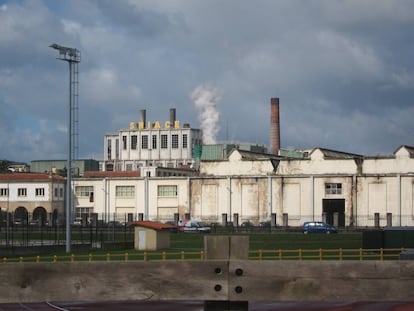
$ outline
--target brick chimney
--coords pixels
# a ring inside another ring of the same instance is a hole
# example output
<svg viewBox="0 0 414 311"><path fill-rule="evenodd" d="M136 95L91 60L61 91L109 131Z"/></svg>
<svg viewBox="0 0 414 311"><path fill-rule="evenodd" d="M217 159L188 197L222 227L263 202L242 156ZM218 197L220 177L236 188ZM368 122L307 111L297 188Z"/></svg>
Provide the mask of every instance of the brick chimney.
<svg viewBox="0 0 414 311"><path fill-rule="evenodd" d="M280 148L280 131L279 110L279 98L271 98L271 106L270 127L270 153L273 154L277 155Z"/></svg>

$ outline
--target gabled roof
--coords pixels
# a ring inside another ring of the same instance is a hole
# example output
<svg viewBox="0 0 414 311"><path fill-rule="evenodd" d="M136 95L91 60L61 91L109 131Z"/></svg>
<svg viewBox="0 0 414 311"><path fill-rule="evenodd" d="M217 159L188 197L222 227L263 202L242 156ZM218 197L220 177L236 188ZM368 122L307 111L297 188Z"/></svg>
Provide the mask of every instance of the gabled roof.
<svg viewBox="0 0 414 311"><path fill-rule="evenodd" d="M402 145L398 147L394 152L395 155L399 150L403 148L406 149L409 154L409 155L411 158L414 157L414 147L412 146L404 145Z"/></svg>
<svg viewBox="0 0 414 311"><path fill-rule="evenodd" d="M358 154L349 153L340 151L333 150L317 147L312 150L311 154L316 150L320 150L322 153L325 159L346 159L363 158L363 156Z"/></svg>
<svg viewBox="0 0 414 311"><path fill-rule="evenodd" d="M10 173L8 174L0 174L0 180L7 180L11 181L24 180L49 180L51 179L56 180L60 180L64 181L66 178L59 175L54 174L40 173Z"/></svg>
<svg viewBox="0 0 414 311"><path fill-rule="evenodd" d="M167 230L176 228L176 227L171 225L158 222L150 221L134 221L128 224L135 226L143 227L156 230L158 231L163 230Z"/></svg>
<svg viewBox="0 0 414 311"><path fill-rule="evenodd" d="M240 155L243 161L244 160L251 160L249 161L258 160L263 160L280 159L280 157L276 155L271 154L259 153L254 152L250 151L242 150L234 148L229 154L229 157L233 152L237 151Z"/></svg>
<svg viewBox="0 0 414 311"><path fill-rule="evenodd" d="M115 177L140 177L140 171L86 171L83 176L83 177L88 178L96 178Z"/></svg>

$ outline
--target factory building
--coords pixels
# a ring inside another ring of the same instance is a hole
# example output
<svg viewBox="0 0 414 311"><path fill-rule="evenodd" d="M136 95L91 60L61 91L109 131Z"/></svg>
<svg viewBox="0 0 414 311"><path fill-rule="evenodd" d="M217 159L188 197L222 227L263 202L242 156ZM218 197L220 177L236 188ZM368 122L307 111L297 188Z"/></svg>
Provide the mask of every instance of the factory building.
<svg viewBox="0 0 414 311"><path fill-rule="evenodd" d="M226 160L200 161L200 176L141 177L133 176L79 178L74 181L77 209L87 206L89 213L106 214L119 220L128 219L136 220L175 221L179 219L195 219L207 222L232 223L237 226L246 221L256 224L266 221L275 226L301 226L305 220L322 220L339 227L414 226L414 147L400 146L391 156L369 157L321 148L316 148L302 152L302 157L286 157L268 154L262 154L234 149ZM96 194L92 203L88 192L84 191L85 187Z"/></svg>
<svg viewBox="0 0 414 311"><path fill-rule="evenodd" d="M236 145L224 144L201 146L201 132L197 131L193 136L194 159L199 160L199 175L162 178L154 174L128 179L105 179L113 188L102 187L104 179L77 179L76 184L105 189L111 193L111 200L89 205L89 210L98 213L116 213L127 209L131 218L162 221L190 218L210 222L231 223L238 225L246 221L257 223L268 220L273 226L299 226L308 220L323 220L339 227L392 226L414 226L414 147L400 146L393 155L372 157L321 148L305 150L283 150L280 145L279 98L272 98L270 117L270 154L262 150L246 149ZM132 124L129 130L122 131L113 137L117 146L119 169L132 170L135 162L131 162L131 151L129 147L133 135L139 136L139 141L146 141L153 134L158 142L162 129L153 127L149 121L147 128L144 113L139 124ZM148 164L140 162L144 159L156 165L161 161L161 153L156 151L157 159L149 158L149 150L141 148L140 152L147 157L135 161L141 165ZM105 146L108 169L116 163L109 162L110 147L107 142ZM161 165L177 165L171 156ZM171 132L182 129L173 127L166 130ZM174 116L167 125L174 124ZM100 196L107 192L97 190ZM127 186L128 191L119 191ZM185 161L183 156L178 161Z"/></svg>
<svg viewBox="0 0 414 311"><path fill-rule="evenodd" d="M146 116L146 110L140 110L140 122L131 122L128 129L122 129L115 133L106 134L104 140L104 160L102 166L102 171L135 171L140 169L141 167L152 166L173 168L188 167L194 164L194 147L202 145L202 131L199 129L191 128L188 123L181 124L176 118L176 109L170 109L170 116L169 120L163 122L159 121L147 121Z"/></svg>

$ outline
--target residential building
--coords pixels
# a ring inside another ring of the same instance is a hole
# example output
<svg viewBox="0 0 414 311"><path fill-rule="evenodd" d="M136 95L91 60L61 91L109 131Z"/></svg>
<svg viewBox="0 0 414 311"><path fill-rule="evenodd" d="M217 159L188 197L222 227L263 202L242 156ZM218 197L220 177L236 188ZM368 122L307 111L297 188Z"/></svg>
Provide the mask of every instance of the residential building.
<svg viewBox="0 0 414 311"><path fill-rule="evenodd" d="M59 222L64 224L65 188L65 178L57 175L37 173L11 173L9 174L0 174L0 209L2 213L8 213L13 215L12 219L23 223L33 220L38 220L43 223L47 221L54 223Z"/></svg>

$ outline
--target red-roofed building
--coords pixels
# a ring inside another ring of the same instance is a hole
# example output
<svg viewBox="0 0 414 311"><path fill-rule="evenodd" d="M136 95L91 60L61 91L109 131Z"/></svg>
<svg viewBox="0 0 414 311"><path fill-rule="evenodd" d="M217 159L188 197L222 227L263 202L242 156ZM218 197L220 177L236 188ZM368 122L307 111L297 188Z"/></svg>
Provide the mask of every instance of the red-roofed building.
<svg viewBox="0 0 414 311"><path fill-rule="evenodd" d="M135 226L135 230L134 247L137 250L156 250L168 248L170 247L170 233L178 228L171 225L158 222L148 221L134 221L129 224Z"/></svg>
<svg viewBox="0 0 414 311"><path fill-rule="evenodd" d="M6 215L2 213L9 213L14 223L24 224L33 221L37 221L38 225L45 224L47 220L50 223L55 223L58 221L64 224L65 190L66 179L62 176L42 173L14 173L10 174L0 174L0 205L1 217Z"/></svg>

